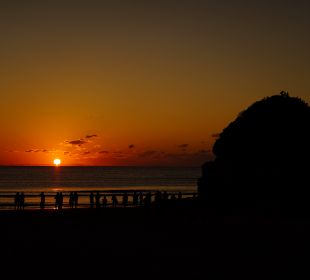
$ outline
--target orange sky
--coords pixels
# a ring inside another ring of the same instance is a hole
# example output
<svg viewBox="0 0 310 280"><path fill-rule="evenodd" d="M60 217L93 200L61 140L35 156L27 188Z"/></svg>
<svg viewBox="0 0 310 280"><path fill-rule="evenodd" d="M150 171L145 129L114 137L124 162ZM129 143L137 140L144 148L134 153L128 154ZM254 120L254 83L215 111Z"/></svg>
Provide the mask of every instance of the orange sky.
<svg viewBox="0 0 310 280"><path fill-rule="evenodd" d="M215 139L212 135L218 133L244 109L257 100L284 90L309 102L310 87L308 66L310 61L309 48L310 6L307 1L158 1L117 1L37 1L3 1L0 6L0 61L0 126L2 130L0 141L0 165L50 165L55 157L61 158L64 165L200 165L213 155L210 150Z"/></svg>

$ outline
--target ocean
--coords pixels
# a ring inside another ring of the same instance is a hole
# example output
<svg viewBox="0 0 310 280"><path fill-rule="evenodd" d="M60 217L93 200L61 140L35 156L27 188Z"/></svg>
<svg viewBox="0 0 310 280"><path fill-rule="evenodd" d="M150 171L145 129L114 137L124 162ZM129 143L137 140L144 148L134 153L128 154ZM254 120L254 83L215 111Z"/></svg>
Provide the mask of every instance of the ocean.
<svg viewBox="0 0 310 280"><path fill-rule="evenodd" d="M9 202L12 202L13 197L16 192L24 192L28 198L28 202L34 202L38 200L40 192L44 192L47 196L47 201L52 202L52 198L56 192L63 192L65 196L69 196L70 191L77 191L86 197L92 191L100 191L101 194L118 191L149 191L153 192L160 191L189 193L197 192L197 180L201 175L201 168L197 167L67 167L63 166L55 167L28 167L16 166L14 167L0 167L0 204L5 205ZM86 204L87 200L85 197L84 201Z"/></svg>

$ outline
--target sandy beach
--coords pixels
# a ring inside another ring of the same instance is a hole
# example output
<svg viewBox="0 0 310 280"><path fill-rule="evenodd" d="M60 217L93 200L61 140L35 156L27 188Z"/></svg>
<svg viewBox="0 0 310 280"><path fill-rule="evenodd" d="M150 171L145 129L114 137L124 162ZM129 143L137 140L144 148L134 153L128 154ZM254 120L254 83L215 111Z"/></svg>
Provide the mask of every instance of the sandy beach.
<svg viewBox="0 0 310 280"><path fill-rule="evenodd" d="M242 213L226 214L215 209L203 209L192 204L172 208L160 209L128 208L88 209L78 209L58 211L51 210L41 211L26 210L18 212L14 211L0 211L1 237L2 244L1 251L1 258L12 264L19 262L24 263L28 262L49 267L59 265L68 272L75 274L82 269L92 267L92 273L112 275L114 274L128 276L128 273L136 273L144 279L154 279L160 276L199 279L207 276L215 270L219 274L226 273L228 268L231 273L244 273L248 269L260 265L262 270L272 267L276 269L277 265L289 262L291 257L306 252L310 246L307 234L309 230L309 223L307 217L299 218L293 217L289 218L256 216L250 211L246 214ZM72 266L77 269L71 271ZM100 266L96 268L99 262Z"/></svg>

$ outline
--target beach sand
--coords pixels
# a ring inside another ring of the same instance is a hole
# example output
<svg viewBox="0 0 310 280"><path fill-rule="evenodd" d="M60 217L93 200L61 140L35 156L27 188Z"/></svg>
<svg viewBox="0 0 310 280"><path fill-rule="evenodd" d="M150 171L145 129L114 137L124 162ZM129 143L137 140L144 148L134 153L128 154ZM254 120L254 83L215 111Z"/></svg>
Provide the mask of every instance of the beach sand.
<svg viewBox="0 0 310 280"><path fill-rule="evenodd" d="M44 267L51 273L61 269L72 276L87 271L92 275L109 275L116 279L128 277L148 279L169 278L205 279L211 273L216 272L219 276L223 273L245 273L248 269L256 271L259 266L261 272L268 268L276 268L278 264L284 265L293 256L299 255L309 250L309 223L307 217L300 218L292 217L284 219L269 215L254 215L252 211L244 212L224 213L217 210L198 207L191 203L161 209L127 208L55 210L37 211L30 210L20 211L0 211L1 239L1 259L11 265L28 263L37 269Z"/></svg>

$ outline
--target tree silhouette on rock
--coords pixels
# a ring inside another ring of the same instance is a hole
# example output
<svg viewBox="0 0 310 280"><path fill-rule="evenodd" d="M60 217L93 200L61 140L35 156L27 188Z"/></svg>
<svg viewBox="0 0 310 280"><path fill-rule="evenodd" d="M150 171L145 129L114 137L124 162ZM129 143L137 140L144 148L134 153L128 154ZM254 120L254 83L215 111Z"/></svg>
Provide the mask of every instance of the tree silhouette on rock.
<svg viewBox="0 0 310 280"><path fill-rule="evenodd" d="M253 104L243 112L221 132L213 147L213 152L216 157L214 161L205 163L202 168L202 176L198 181L198 187L199 195L210 202L241 205L252 205L258 201L269 200L285 205L310 199L309 171L310 149L310 107L302 99L295 97L290 97L285 91L280 94L265 98Z"/></svg>

